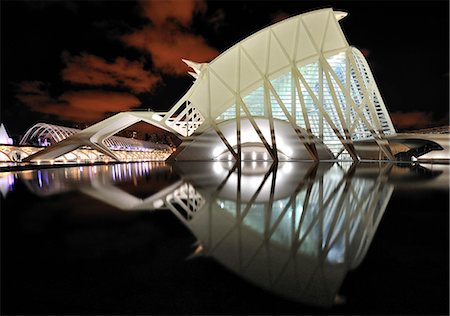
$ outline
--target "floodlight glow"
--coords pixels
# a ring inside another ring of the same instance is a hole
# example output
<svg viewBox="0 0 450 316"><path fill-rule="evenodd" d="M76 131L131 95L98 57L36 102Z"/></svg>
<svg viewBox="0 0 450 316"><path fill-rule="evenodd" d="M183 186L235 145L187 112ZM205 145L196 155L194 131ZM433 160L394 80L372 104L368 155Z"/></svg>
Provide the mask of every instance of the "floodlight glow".
<svg viewBox="0 0 450 316"><path fill-rule="evenodd" d="M213 151L213 157L215 157L215 158L221 154L223 152L223 148L221 147L215 147Z"/></svg>
<svg viewBox="0 0 450 316"><path fill-rule="evenodd" d="M222 167L220 162L214 162L213 165L213 170L215 174L220 175L224 173L224 171L223 167Z"/></svg>

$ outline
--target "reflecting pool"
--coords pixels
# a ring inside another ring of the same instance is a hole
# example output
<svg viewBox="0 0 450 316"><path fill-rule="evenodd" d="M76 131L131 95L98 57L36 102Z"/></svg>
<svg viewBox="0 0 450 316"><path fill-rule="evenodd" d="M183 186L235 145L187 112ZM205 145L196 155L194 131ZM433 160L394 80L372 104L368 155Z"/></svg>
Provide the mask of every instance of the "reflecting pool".
<svg viewBox="0 0 450 316"><path fill-rule="evenodd" d="M448 314L449 298L448 258L449 254L449 165L404 165L373 163L318 163L244 161L240 165L232 162L178 163L136 163L56 168L0 173L2 236L2 312L26 314L73 313L108 314L345 314L349 313L376 314Z"/></svg>

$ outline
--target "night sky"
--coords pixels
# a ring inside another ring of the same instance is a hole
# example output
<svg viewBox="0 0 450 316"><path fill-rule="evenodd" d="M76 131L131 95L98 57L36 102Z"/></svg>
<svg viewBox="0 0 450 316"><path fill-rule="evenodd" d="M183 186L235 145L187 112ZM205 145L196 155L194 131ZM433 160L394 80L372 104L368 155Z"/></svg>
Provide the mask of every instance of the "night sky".
<svg viewBox="0 0 450 316"><path fill-rule="evenodd" d="M181 62L181 58L202 62L210 61L224 50L255 32L281 19L315 9L329 7L350 13L340 24L350 44L361 50L368 60L382 95L396 127L400 131L448 124L449 100L449 12L448 1L378 1L374 2L346 1L333 2L307 1L192 1L173 0L169 1L1 1L1 122L5 123L9 133L18 136L38 121L82 128L114 113L134 108L150 108L156 111L166 111L182 96L192 83L193 78L187 75L188 68Z"/></svg>

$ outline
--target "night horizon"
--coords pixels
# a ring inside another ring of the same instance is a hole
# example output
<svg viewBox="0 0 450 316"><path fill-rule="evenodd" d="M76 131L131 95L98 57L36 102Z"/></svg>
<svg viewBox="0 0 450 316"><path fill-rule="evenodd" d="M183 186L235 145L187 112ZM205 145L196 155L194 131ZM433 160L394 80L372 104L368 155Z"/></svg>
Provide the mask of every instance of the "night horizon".
<svg viewBox="0 0 450 316"><path fill-rule="evenodd" d="M245 37L279 20L319 8L328 7L347 12L348 16L340 24L350 43L362 51L368 61L395 126L400 131L444 125L448 124L448 27L439 27L448 23L448 3L444 1L430 2L338 2L231 2L208 1L86 2L14 2L2 2L2 121L12 135L21 135L34 123L44 122L82 128L118 112L139 108L166 112L183 94L195 80L187 73L188 67L180 60L184 58L199 62L208 62Z"/></svg>

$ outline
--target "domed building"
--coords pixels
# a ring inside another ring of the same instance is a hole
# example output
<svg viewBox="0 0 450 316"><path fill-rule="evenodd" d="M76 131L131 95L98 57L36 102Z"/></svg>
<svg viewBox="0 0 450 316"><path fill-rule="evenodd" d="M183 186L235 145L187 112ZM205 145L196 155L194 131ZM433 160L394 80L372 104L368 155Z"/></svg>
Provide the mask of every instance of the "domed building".
<svg viewBox="0 0 450 316"><path fill-rule="evenodd" d="M178 136L183 142L169 158L177 160L339 160L386 160L411 159L435 150L445 149L445 154L448 158L448 142L437 142L429 137L397 135L388 112L366 60L359 50L349 44L338 22L348 14L327 8L292 17L265 28L231 47L209 63L200 63L184 60L192 69L191 75L195 78L193 85L168 112L161 113L137 111L119 113L84 130L27 158L30 161L53 159L84 145L89 146L117 160L121 160L105 145L105 140L121 130L140 121L155 125Z"/></svg>

